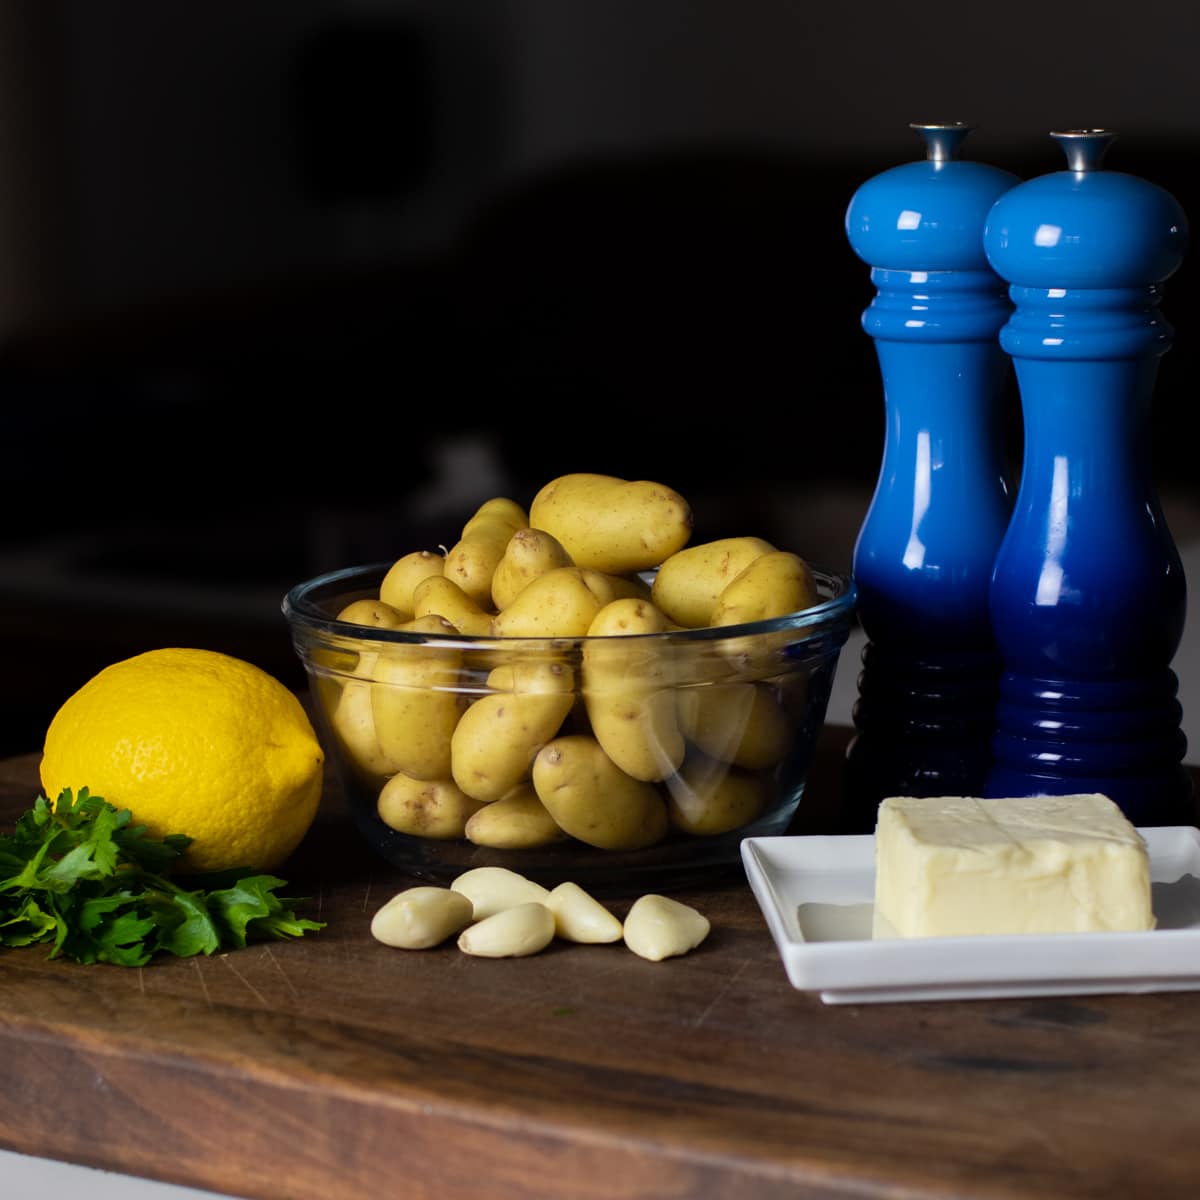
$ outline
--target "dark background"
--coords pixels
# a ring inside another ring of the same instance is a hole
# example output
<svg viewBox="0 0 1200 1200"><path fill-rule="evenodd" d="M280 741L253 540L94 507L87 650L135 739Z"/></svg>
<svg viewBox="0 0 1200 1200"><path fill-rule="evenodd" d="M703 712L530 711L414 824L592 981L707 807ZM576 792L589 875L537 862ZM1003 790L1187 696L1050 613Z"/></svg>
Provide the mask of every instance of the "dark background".
<svg viewBox="0 0 1200 1200"><path fill-rule="evenodd" d="M573 469L660 480L687 494L704 536L757 532L832 566L845 566L878 466L884 428L874 352L858 321L873 291L844 237L844 211L856 187L872 174L924 153L910 121L963 120L976 125L963 153L1029 177L1064 165L1050 129L1104 126L1121 134L1104 165L1152 178L1200 213L1194 170L1200 138L1196 14L1185 6L732 3L728 0L204 3L0 2L0 753L37 749L54 708L103 664L160 644L204 645L246 656L293 684L303 683L278 605L287 586L325 570L450 541L478 501L502 493L526 503L545 480ZM1194 270L1185 260L1163 303L1178 336L1162 367L1154 411L1156 469L1165 488L1192 488L1194 347L1200 334ZM1020 453L1016 397L1010 397L1012 454Z"/></svg>

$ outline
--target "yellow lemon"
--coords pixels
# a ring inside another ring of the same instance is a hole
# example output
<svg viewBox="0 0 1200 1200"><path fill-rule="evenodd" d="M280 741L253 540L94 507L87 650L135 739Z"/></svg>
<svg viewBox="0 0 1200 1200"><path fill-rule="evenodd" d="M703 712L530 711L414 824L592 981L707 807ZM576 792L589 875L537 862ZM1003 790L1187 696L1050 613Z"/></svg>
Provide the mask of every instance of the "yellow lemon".
<svg viewBox="0 0 1200 1200"><path fill-rule="evenodd" d="M322 790L324 753L298 697L270 674L238 658L202 649L168 648L148 651L105 667L65 701L48 726L40 768L43 793L52 804L63 789L87 789L119 808L126 808L155 838L178 832L194 839L180 865L190 870L214 870L237 866L273 871L294 851L315 817Z"/></svg>

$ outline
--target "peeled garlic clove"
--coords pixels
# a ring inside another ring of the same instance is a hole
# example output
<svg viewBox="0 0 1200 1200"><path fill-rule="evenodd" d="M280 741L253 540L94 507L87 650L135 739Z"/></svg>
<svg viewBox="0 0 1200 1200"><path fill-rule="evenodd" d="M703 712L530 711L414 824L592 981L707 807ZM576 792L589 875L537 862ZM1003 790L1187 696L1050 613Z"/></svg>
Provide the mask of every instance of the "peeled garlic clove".
<svg viewBox="0 0 1200 1200"><path fill-rule="evenodd" d="M578 885L572 882L564 882L552 889L546 902L555 917L557 937L577 943L608 943L620 941L623 931L622 923L616 916Z"/></svg>
<svg viewBox="0 0 1200 1200"><path fill-rule="evenodd" d="M510 869L501 867L478 867L465 872L451 882L450 888L468 897L472 903L476 920L480 921L505 909L529 902L545 903L549 895L548 889Z"/></svg>
<svg viewBox="0 0 1200 1200"><path fill-rule="evenodd" d="M423 949L435 946L465 928L473 918L473 907L469 898L448 888L429 886L417 886L396 894L375 913L370 926L371 934L386 945L407 949Z"/></svg>
<svg viewBox="0 0 1200 1200"><path fill-rule="evenodd" d="M555 934L555 917L548 907L538 901L530 901L499 911L465 928L458 938L458 948L469 955L494 958L521 957L538 953L549 945Z"/></svg>
<svg viewBox="0 0 1200 1200"><path fill-rule="evenodd" d="M626 916L624 923L624 941L633 952L650 961L660 961L666 958L685 954L699 945L709 933L711 922L694 908L671 898L656 894L647 894L635 901Z"/></svg>

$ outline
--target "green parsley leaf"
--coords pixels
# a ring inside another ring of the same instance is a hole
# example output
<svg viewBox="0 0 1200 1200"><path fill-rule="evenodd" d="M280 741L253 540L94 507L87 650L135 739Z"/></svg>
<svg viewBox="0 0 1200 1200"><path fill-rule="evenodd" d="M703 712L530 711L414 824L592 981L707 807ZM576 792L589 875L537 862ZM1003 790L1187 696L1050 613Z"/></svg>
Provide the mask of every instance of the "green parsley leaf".
<svg viewBox="0 0 1200 1200"><path fill-rule="evenodd" d="M16 906L0 925L0 945L9 946L24 946L52 937L56 929L57 919L53 913L45 911L33 897L26 897L20 904Z"/></svg>
<svg viewBox="0 0 1200 1200"><path fill-rule="evenodd" d="M162 949L181 957L187 957L202 953L208 956L221 948L222 942L202 891L190 892L167 885L155 898L156 918L159 924L159 943Z"/></svg>
<svg viewBox="0 0 1200 1200"><path fill-rule="evenodd" d="M50 945L50 957L64 956L77 962L140 966L165 953L183 957L245 947L250 941L298 937L325 924L297 916L293 908L301 901L276 894L287 882L274 876L240 868L188 879L190 891L168 878L192 839L181 832L154 839L130 814L81 788L77 795L65 788L53 806L41 794L18 819L11 834L0 836L0 946Z"/></svg>
<svg viewBox="0 0 1200 1200"><path fill-rule="evenodd" d="M220 921L226 937L233 945L244 946L248 940L266 938L278 939L301 936L304 931L321 927L314 922L296 918L289 908L296 901L275 895L275 888L287 886L286 881L270 875L252 875L244 878L229 887L212 892L209 898L216 919Z"/></svg>

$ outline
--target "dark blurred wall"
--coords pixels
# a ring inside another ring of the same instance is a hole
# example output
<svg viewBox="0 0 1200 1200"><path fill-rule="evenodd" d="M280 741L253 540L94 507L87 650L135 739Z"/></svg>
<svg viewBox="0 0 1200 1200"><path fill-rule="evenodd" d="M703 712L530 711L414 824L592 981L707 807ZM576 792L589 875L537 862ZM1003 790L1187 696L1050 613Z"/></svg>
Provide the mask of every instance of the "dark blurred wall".
<svg viewBox="0 0 1200 1200"><path fill-rule="evenodd" d="M1062 166L1050 129L1105 125L1121 133L1105 165L1152 177L1200 213L1191 169L1200 137L1193 54L1200 14L1174 5L925 5L520 0L468 3L213 3L14 1L0 4L0 380L5 456L0 485L0 650L4 651L0 752L35 746L50 706L112 658L172 640L230 649L300 682L277 603L287 584L320 571L451 539L475 502L504 490L525 501L548 477L573 469L659 479L687 492L705 532L759 532L844 561L878 465L883 418L873 350L858 321L871 296L867 268L848 251L841 222L862 179L922 153L909 121L953 119L976 123L965 153L1029 176ZM1156 394L1157 465L1165 482L1191 485L1191 377L1200 320L1188 262L1168 286L1164 308L1179 332Z"/></svg>

